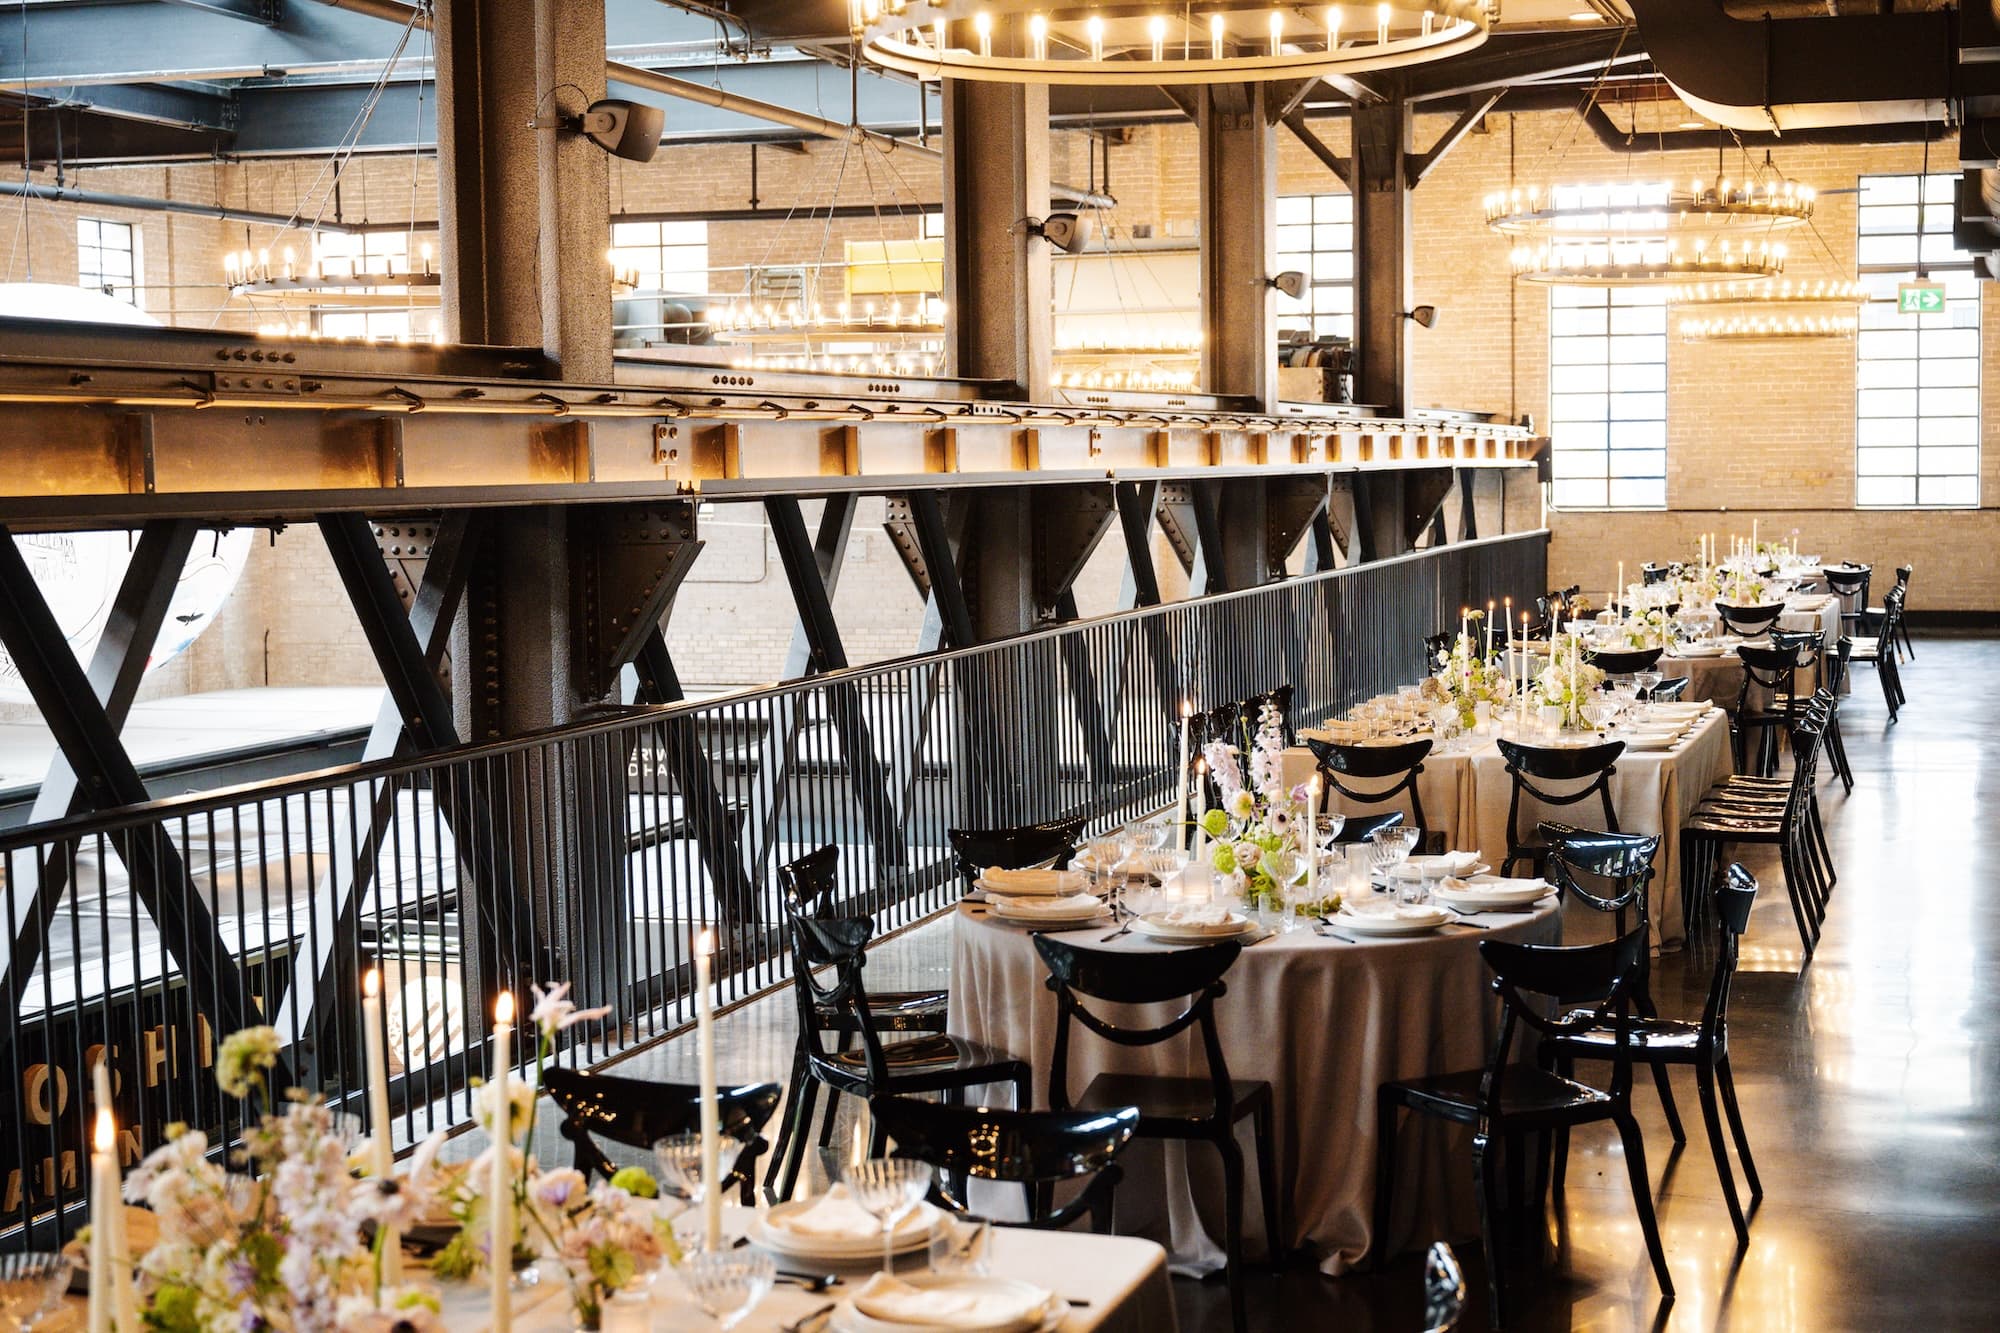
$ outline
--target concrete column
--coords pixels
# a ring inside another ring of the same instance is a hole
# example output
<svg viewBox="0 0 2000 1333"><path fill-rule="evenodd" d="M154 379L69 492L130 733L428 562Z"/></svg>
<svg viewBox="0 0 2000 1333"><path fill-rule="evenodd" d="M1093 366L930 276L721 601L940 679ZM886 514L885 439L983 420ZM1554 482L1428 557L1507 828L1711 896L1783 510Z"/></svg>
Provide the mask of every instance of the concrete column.
<svg viewBox="0 0 2000 1333"><path fill-rule="evenodd" d="M1411 118L1407 102L1396 98L1376 103L1357 103L1353 112L1353 166L1356 287L1357 399L1399 414L1405 410L1409 321L1411 226L1406 160L1411 151Z"/></svg>
<svg viewBox="0 0 2000 1333"><path fill-rule="evenodd" d="M1196 116L1200 156L1200 230L1205 390L1248 397L1265 409L1277 402L1275 291L1267 285L1275 248L1276 130L1266 111L1270 88L1255 85L1210 85L1199 89Z"/></svg>
<svg viewBox="0 0 2000 1333"><path fill-rule="evenodd" d="M945 80L943 97L946 260L945 295L949 310L949 374L1006 381L1027 401L1048 402L1052 396L1052 290L1049 245L1027 233L1023 219L1045 217L1049 211L1048 87Z"/></svg>

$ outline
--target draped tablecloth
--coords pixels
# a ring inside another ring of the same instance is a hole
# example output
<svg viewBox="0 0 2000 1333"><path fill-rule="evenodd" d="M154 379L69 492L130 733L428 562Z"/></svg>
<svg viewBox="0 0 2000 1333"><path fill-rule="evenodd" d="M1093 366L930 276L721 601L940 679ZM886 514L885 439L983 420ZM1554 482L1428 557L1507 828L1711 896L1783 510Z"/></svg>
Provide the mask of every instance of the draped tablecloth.
<svg viewBox="0 0 2000 1333"><path fill-rule="evenodd" d="M1345 942L1302 930L1248 946L1230 971L1215 1013L1232 1078L1269 1080L1275 1095L1275 1166L1285 1243L1310 1246L1329 1275L1345 1272L1366 1253L1372 1238L1377 1087L1385 1081L1478 1067L1497 1033L1497 1007L1477 945L1483 937L1545 943L1560 941L1560 914L1546 905L1530 914L1482 914L1488 931L1454 928L1416 939ZM1047 1103L1057 1007L1030 933L962 908L954 926L950 1031L1001 1047L1031 1063L1038 1106ZM1182 1271L1212 1271L1222 1266L1223 1200L1220 1158L1209 1145L1136 1141L1121 1160L1126 1175L1115 1196L1120 1232L1159 1238ZM1412 1118L1399 1137L1392 1241L1397 1246L1477 1233L1467 1133L1428 1118ZM1097 1072L1140 1072L1190 1078L1207 1074L1198 1039L1189 1032L1147 1049L1118 1047L1073 1024L1069 1087L1075 1096ZM1253 1259L1266 1251L1253 1139L1248 1119L1237 1132L1246 1163L1245 1254ZM1132 934L1107 943L1103 926L1057 935L1085 947L1145 952L1164 948ZM1147 1007L1125 1019L1159 1023L1179 1010L1172 1005ZM1122 1006L1096 1007L1116 1020Z"/></svg>
<svg viewBox="0 0 2000 1333"><path fill-rule="evenodd" d="M1683 940L1679 877L1679 830L1713 784L1734 771L1727 714L1715 708L1671 751L1627 750L1615 763L1611 791L1620 831L1663 835L1652 888L1652 932L1655 946L1676 948ZM1487 738L1465 752L1428 755L1420 782L1430 827L1445 830L1450 848L1484 852L1495 863L1509 845L1507 819L1513 786L1494 741ZM1520 823L1526 829L1540 816L1592 828L1603 822L1600 803L1547 807L1524 796ZM1309 779L1316 764L1309 749L1299 746L1285 751L1286 780L1295 783ZM1407 797L1376 809L1408 808ZM1557 791L1562 784L1542 784Z"/></svg>

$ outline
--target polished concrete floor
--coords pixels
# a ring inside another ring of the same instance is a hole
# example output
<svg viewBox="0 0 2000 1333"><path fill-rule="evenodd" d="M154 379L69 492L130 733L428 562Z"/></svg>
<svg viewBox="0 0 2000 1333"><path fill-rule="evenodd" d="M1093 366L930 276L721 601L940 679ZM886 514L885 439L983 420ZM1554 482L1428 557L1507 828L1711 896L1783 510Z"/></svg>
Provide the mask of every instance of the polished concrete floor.
<svg viewBox="0 0 2000 1333"><path fill-rule="evenodd" d="M1676 1300L1661 1303L1641 1244L1615 1136L1606 1128L1577 1135L1566 1208L1545 1221L1553 1258L1511 1267L1520 1329L1856 1330L1990 1328L2000 1320L2000 883L1983 811L2000 806L2000 639L1931 639L1919 641L1920 659L1904 668L1911 703L1891 726L1872 672L1862 668L1841 716L1858 785L1848 798L1829 777L1821 795L1840 875L1818 953L1805 965L1775 863L1745 857L1767 886L1749 932L1732 1012L1732 1061L1766 1197L1751 1221L1749 1248L1738 1251L1701 1130L1691 1075L1676 1084L1692 1138L1677 1155L1652 1095L1636 1097ZM1328 1281L1305 1263L1251 1278L1251 1327L1405 1333L1421 1328L1420 1257L1412 1251L1378 1273ZM790 997L779 995L724 1018L723 1078L783 1078L790 1041ZM880 988L947 984L948 926L928 926L884 945L869 970ZM1705 960L1685 955L1662 960L1654 987L1664 1009L1697 1014L1708 981ZM1176 1280L1183 1330L1229 1328L1222 1283ZM1457 1237L1472 1297L1461 1329L1485 1329L1484 1278L1475 1237ZM635 1058L632 1072L690 1077L694 1053L679 1041Z"/></svg>

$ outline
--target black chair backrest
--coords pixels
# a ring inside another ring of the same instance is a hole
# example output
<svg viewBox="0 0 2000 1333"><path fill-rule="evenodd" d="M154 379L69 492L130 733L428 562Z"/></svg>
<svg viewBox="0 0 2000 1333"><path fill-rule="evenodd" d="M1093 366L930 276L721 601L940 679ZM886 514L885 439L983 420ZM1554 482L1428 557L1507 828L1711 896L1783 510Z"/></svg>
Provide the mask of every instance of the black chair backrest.
<svg viewBox="0 0 2000 1333"><path fill-rule="evenodd" d="M969 883L988 867L1023 869L1050 863L1066 869L1087 820L1080 817L1010 828L948 830L958 871Z"/></svg>
<svg viewBox="0 0 2000 1333"><path fill-rule="evenodd" d="M1666 566L1648 563L1641 566L1642 581L1646 585L1654 585L1666 582L1670 576L1670 569Z"/></svg>
<svg viewBox="0 0 2000 1333"><path fill-rule="evenodd" d="M1549 846L1548 878L1565 897L1571 898L1596 911L1616 914L1618 932L1625 932L1625 911L1635 909L1643 922L1648 911L1648 893L1661 836L1586 830L1547 820L1538 829Z"/></svg>
<svg viewBox="0 0 2000 1333"><path fill-rule="evenodd" d="M840 851L839 846L827 845L781 866L778 871L781 889L787 901L808 913L819 913L831 907L836 886Z"/></svg>
<svg viewBox="0 0 2000 1333"><path fill-rule="evenodd" d="M1242 951L1240 942L1224 941L1166 953L1138 953L1080 948L1045 934L1034 936L1034 944L1050 973L1045 984L1057 996L1058 1010L1048 1100L1054 1109L1068 1109L1068 1057L1072 1020L1103 1039L1124 1046L1142 1047L1161 1043L1194 1026L1199 1029L1215 1100L1213 1116L1226 1124L1234 1097L1213 1011L1215 1001L1227 992L1224 976ZM1122 1026L1091 1010L1084 1000L1139 1006L1184 999L1187 1003L1177 1015L1156 1026Z"/></svg>
<svg viewBox="0 0 2000 1333"><path fill-rule="evenodd" d="M884 1132L894 1141L897 1154L928 1162L949 1172L987 1180L1016 1183L1052 1182L1093 1174L1114 1162L1138 1129L1140 1111L1132 1107L1106 1111L1020 1111L951 1105L908 1097L876 1097L870 1106Z"/></svg>
<svg viewBox="0 0 2000 1333"><path fill-rule="evenodd" d="M1776 692L1795 697L1795 680L1799 663L1797 649L1743 643L1736 650L1743 666L1743 680L1739 692L1737 716L1742 718L1764 710Z"/></svg>
<svg viewBox="0 0 2000 1333"><path fill-rule="evenodd" d="M1711 1042L1725 1039L1727 1004L1740 953L1740 938L1746 931L1759 887L1755 877L1740 864L1731 863L1714 889L1719 938L1719 948L1702 1019L1703 1037Z"/></svg>
<svg viewBox="0 0 2000 1333"><path fill-rule="evenodd" d="M1519 835L1521 802L1524 792L1545 805L1569 806L1598 795L1607 831L1617 832L1617 818L1610 792L1610 781L1615 771L1615 762L1625 748L1623 740L1578 747L1540 748L1497 738L1496 744L1504 759L1511 780L1510 801L1506 827L1511 846L1526 846L1526 839ZM1570 793L1557 793L1537 785L1537 781L1576 782L1591 779Z"/></svg>
<svg viewBox="0 0 2000 1333"><path fill-rule="evenodd" d="M1421 827L1426 823L1417 781L1434 742L1427 738L1389 745L1343 744L1312 739L1307 742L1326 780L1328 796L1335 792L1358 805L1384 805L1408 791L1412 822ZM1400 778L1389 786L1364 790L1349 786L1342 778L1370 780Z"/></svg>
<svg viewBox="0 0 2000 1333"><path fill-rule="evenodd" d="M1585 654L1588 661L1609 675L1627 675L1652 669L1658 663L1663 651L1661 647L1629 650L1596 650L1586 649Z"/></svg>
<svg viewBox="0 0 2000 1333"><path fill-rule="evenodd" d="M1906 589L1913 574L1913 565L1906 564L1896 567L1896 576L1898 589Z"/></svg>
<svg viewBox="0 0 2000 1333"><path fill-rule="evenodd" d="M1683 676L1662 680L1651 692L1651 697L1654 702L1674 702L1682 700L1691 686L1692 678Z"/></svg>
<svg viewBox="0 0 2000 1333"><path fill-rule="evenodd" d="M1851 564L1845 567L1831 566L1823 568L1822 573L1831 592L1840 597L1852 597L1861 593L1869 578L1871 568L1865 565Z"/></svg>
<svg viewBox="0 0 2000 1333"><path fill-rule="evenodd" d="M1648 951L1647 929L1642 925L1608 942L1579 946L1531 945L1487 938L1478 945L1503 1004L1500 1031L1481 1081L1481 1101L1489 1117L1500 1112L1505 1077L1512 1066L1512 1041L1518 1022L1550 1036L1580 1032L1608 1021L1615 1036L1610 1094L1619 1100L1629 1097L1631 1078L1630 1020L1634 986L1641 982ZM1529 995L1556 1001L1557 1016L1544 1016L1545 1005L1530 1002Z"/></svg>
<svg viewBox="0 0 2000 1333"><path fill-rule="evenodd" d="M1427 665L1436 662L1440 655L1449 652L1454 643L1457 631L1453 630L1445 630L1424 638L1425 661Z"/></svg>
<svg viewBox="0 0 2000 1333"><path fill-rule="evenodd" d="M1737 606L1718 601L1713 604L1725 627L1732 632L1747 637L1762 633L1776 623L1786 609L1783 603L1754 606Z"/></svg>
<svg viewBox="0 0 2000 1333"><path fill-rule="evenodd" d="M1853 649L1853 638L1843 634L1836 642L1835 652L1826 658L1825 683L1837 696L1841 690L1850 666Z"/></svg>
<svg viewBox="0 0 2000 1333"><path fill-rule="evenodd" d="M588 1176L610 1177L618 1168L593 1141L593 1135L631 1147L649 1149L656 1140L700 1129L701 1095L700 1086L590 1073L562 1067L546 1068L542 1085L564 1117L559 1132L573 1143L576 1168ZM722 1185L726 1190L732 1182L747 1191L758 1146L748 1142L756 1138L777 1108L783 1091L776 1082L717 1089L721 1133L746 1145Z"/></svg>
<svg viewBox="0 0 2000 1333"><path fill-rule="evenodd" d="M837 916L817 912L788 891L782 897L792 952L792 971L799 1026L808 1063L815 1071L851 1074L851 1069L835 1071L833 1057L843 1049L840 1028L859 1035L870 1081L878 1085L888 1072L879 1035L870 1019L866 988L862 978L867 946L874 934L873 918ZM830 980L820 974L831 967Z"/></svg>
<svg viewBox="0 0 2000 1333"><path fill-rule="evenodd" d="M1371 839L1374 832L1380 829L1402 826L1405 814L1398 809L1373 815L1348 817L1344 822L1341 831L1336 838L1336 844L1352 844L1365 842Z"/></svg>

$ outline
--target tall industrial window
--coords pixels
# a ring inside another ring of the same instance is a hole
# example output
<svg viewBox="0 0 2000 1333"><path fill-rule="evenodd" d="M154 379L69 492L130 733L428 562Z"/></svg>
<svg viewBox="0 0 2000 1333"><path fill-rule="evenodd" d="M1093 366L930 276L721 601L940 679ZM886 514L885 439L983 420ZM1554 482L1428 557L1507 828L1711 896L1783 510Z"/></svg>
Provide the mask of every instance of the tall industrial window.
<svg viewBox="0 0 2000 1333"><path fill-rule="evenodd" d="M1553 504L1559 508L1665 508L1667 311L1661 291L1638 288L1591 288L1560 285L1550 288L1550 435L1552 444Z"/></svg>
<svg viewBox="0 0 2000 1333"><path fill-rule="evenodd" d="M137 237L135 229L131 224L86 217L77 220L79 287L100 291L132 304L139 305L136 277L138 272Z"/></svg>
<svg viewBox="0 0 2000 1333"><path fill-rule="evenodd" d="M1979 504L1980 406L1980 294L1970 255L1952 248L1954 175L1862 176L1858 201L1858 272L1872 299L1861 309L1857 348L1857 505L1861 507L1975 507ZM1945 308L1937 313L1899 313L1898 286L1917 279L1920 265L1929 281L1943 285Z"/></svg>
<svg viewBox="0 0 2000 1333"><path fill-rule="evenodd" d="M404 288L386 286L358 290L346 304L342 296L330 294L312 313L318 332L324 336L390 340L429 341L437 337L441 324L437 288ZM399 231L360 233L316 233L313 257L329 274L405 272L424 263L424 248L435 249L435 238L423 235L415 242L419 253L411 255L412 240L408 233Z"/></svg>
<svg viewBox="0 0 2000 1333"><path fill-rule="evenodd" d="M1296 270L1305 274L1311 284L1300 299L1278 294L1276 308L1281 329L1309 328L1313 338L1333 336L1352 338L1354 330L1354 250L1352 197L1346 193L1282 196L1278 198L1276 271Z"/></svg>
<svg viewBox="0 0 2000 1333"><path fill-rule="evenodd" d="M660 292L679 295L701 295L710 291L707 224L701 221L645 222L612 222L613 258L618 268L638 271L640 292Z"/></svg>

